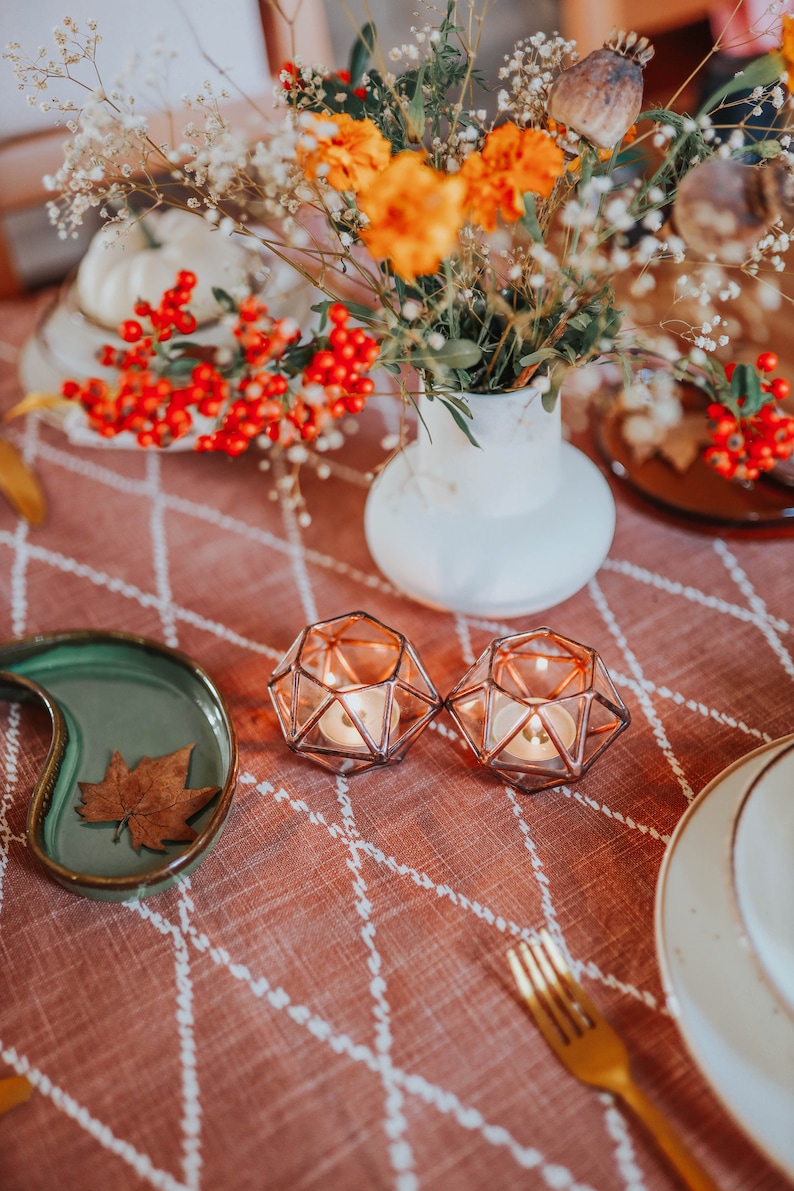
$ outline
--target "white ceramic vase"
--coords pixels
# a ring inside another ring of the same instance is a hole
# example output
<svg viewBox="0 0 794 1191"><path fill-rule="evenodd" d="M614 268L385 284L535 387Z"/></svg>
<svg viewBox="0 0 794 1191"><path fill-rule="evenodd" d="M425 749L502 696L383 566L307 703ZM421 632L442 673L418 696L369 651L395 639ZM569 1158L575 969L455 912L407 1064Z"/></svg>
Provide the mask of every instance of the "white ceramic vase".
<svg viewBox="0 0 794 1191"><path fill-rule="evenodd" d="M582 588L601 566L612 542L616 511L609 485L595 463L561 438L560 401L552 413L545 410L539 393L532 387L505 394L462 394L472 412L471 430L479 445L473 446L440 400L420 395L418 438L392 459L374 481L365 506L365 531L368 547L379 569L400 590L417 601L441 609L494 619L538 612L558 604Z"/></svg>

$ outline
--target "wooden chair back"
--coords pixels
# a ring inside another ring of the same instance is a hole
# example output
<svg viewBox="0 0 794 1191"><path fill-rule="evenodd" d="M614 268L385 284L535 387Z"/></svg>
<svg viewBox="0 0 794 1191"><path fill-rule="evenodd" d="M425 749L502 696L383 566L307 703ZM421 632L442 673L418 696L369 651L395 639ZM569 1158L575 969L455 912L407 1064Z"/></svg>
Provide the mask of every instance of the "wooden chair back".
<svg viewBox="0 0 794 1191"><path fill-rule="evenodd" d="M55 172L63 159L63 144L67 137L62 128L0 139L0 298L13 296L23 291L24 284L17 266L6 222L8 216L42 204L49 198L42 181L46 174ZM271 101L272 81L285 61L292 60L299 52L304 61L333 64L329 27L324 0L257 0L270 78L263 80L262 94L250 97L260 106L266 107ZM150 117L151 135L156 141L170 139L173 118L184 121L184 114L163 112ZM232 123L250 113L249 101L233 100L224 105L224 113Z"/></svg>

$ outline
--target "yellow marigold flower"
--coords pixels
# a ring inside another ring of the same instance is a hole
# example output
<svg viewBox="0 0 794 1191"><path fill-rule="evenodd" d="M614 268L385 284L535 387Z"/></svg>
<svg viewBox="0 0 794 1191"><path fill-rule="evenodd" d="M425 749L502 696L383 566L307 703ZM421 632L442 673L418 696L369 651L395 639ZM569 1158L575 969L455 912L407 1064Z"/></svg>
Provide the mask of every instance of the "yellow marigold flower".
<svg viewBox="0 0 794 1191"><path fill-rule="evenodd" d="M507 222L514 222L524 216L523 195L530 191L547 198L556 180L563 174L564 153L549 136L537 129L519 129L514 123L505 123L487 135L482 151L470 154L463 163L459 176L465 181L467 189L466 199L472 221L488 231L495 229L497 213Z"/></svg>
<svg viewBox="0 0 794 1191"><path fill-rule="evenodd" d="M309 129L311 147L299 143L299 159L307 176L311 181L322 175L335 190L357 192L367 188L376 176L388 166L391 155L391 144L368 117L358 121L345 114L334 114L332 118L314 115L313 127ZM331 136L325 132L332 127Z"/></svg>
<svg viewBox="0 0 794 1191"><path fill-rule="evenodd" d="M782 39L781 50L787 72L787 87L790 92L794 94L794 16L783 14L782 19Z"/></svg>
<svg viewBox="0 0 794 1191"><path fill-rule="evenodd" d="M406 280L434 272L443 260L456 250L458 233L464 222L466 186L459 176L444 174L425 164L417 152L405 151L398 154L359 199L359 206L369 221L359 234L375 258L389 258L395 272Z"/></svg>

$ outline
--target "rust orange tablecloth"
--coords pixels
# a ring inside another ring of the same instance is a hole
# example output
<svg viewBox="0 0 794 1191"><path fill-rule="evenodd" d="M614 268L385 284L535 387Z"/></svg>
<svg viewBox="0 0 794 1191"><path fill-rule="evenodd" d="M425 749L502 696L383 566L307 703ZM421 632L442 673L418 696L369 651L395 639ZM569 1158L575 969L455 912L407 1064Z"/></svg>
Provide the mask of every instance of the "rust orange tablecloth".
<svg viewBox="0 0 794 1191"><path fill-rule="evenodd" d="M653 934L654 892L666 843L691 799L728 763L794 728L793 541L711 536L669 524L617 493L619 522L609 560L586 590L540 617L500 625L425 609L402 598L375 572L361 533L366 471L378 458L384 422L373 409L336 463L332 479L306 484L314 520L304 530L272 500L256 460L71 448L60 433L31 419L6 426L45 488L51 511L44 526L33 531L0 504L0 637L79 627L122 629L180 647L206 667L227 698L240 740L240 776L230 821L216 848L183 886L139 904L99 904L63 891L38 870L24 843L25 810L49 738L41 715L0 705L0 1076L27 1072L38 1088L32 1100L0 1119L0 1187L5 1191L142 1189L373 1189L640 1188L663 1191L679 1185L640 1129L615 1101L572 1080L558 1064L516 997L505 962L506 946L544 924L561 933L588 989L629 1043L636 1075L722 1189L771 1191L789 1184L734 1124L691 1059L664 1002ZM399 766L344 780L291 755L284 747L266 689L271 670L305 623L363 607L410 637L444 695L493 637L543 624L599 650L633 716L632 725L582 783L526 798L478 769L444 713ZM19 399L15 357L43 299L33 298L1 308L2 407Z"/></svg>

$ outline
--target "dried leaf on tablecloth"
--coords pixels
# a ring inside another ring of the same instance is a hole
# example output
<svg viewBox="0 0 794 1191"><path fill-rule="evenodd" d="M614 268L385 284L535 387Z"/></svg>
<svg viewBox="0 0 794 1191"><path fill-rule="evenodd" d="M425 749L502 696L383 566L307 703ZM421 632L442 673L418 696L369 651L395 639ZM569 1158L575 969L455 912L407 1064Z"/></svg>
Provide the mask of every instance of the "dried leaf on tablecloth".
<svg viewBox="0 0 794 1191"><path fill-rule="evenodd" d="M681 420L670 429L658 447L658 453L665 459L679 472L684 472L694 463L702 448L710 442L706 422L702 413L689 412L684 414Z"/></svg>
<svg viewBox="0 0 794 1191"><path fill-rule="evenodd" d="M43 409L62 408L75 408L75 402L58 394L52 393L29 392L24 398L9 409L4 415L4 420L8 421L20 416Z"/></svg>
<svg viewBox="0 0 794 1191"><path fill-rule="evenodd" d="M43 523L47 509L46 500L37 479L28 468L16 447L5 439L0 438L0 490L15 511L34 527Z"/></svg>
<svg viewBox="0 0 794 1191"><path fill-rule="evenodd" d="M197 834L186 821L203 808L218 791L219 787L185 789L191 749L195 746L191 744L168 755L153 759L145 756L134 769L130 771L119 751L114 752L101 783L78 782L83 803L75 808L87 822L119 821L114 839L118 840L125 825L130 829L133 847L138 852L142 845L157 851L165 851L165 841L193 841Z"/></svg>
<svg viewBox="0 0 794 1191"><path fill-rule="evenodd" d="M25 1076L14 1076L0 1079L0 1116L14 1108L28 1101L32 1096L34 1089L33 1085Z"/></svg>

